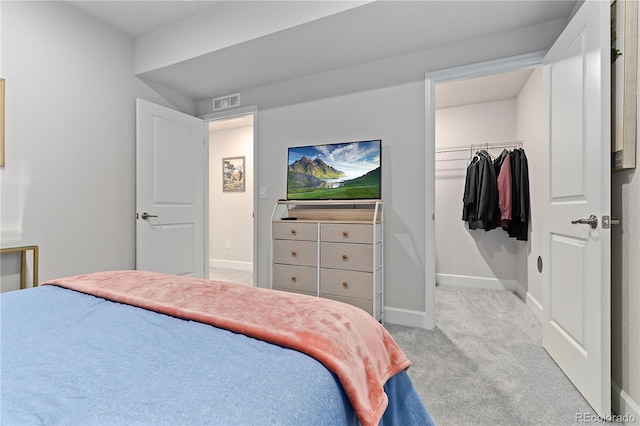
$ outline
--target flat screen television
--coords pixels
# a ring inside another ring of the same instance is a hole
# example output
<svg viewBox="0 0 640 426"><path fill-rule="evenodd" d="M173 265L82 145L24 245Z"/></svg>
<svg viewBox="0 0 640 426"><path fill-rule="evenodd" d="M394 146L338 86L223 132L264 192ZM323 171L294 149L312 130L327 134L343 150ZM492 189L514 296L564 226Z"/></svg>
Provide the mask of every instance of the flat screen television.
<svg viewBox="0 0 640 426"><path fill-rule="evenodd" d="M288 147L287 200L340 200L381 199L381 140L368 140L363 141L336 143L296 147Z"/></svg>

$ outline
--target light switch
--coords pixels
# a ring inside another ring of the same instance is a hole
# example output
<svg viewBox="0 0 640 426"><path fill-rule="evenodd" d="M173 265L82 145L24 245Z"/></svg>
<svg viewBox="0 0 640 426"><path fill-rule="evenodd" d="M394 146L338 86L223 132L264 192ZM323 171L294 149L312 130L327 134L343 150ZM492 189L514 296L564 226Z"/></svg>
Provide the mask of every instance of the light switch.
<svg viewBox="0 0 640 426"><path fill-rule="evenodd" d="M260 188L260 198L264 199L267 198L267 188L263 186L261 187Z"/></svg>

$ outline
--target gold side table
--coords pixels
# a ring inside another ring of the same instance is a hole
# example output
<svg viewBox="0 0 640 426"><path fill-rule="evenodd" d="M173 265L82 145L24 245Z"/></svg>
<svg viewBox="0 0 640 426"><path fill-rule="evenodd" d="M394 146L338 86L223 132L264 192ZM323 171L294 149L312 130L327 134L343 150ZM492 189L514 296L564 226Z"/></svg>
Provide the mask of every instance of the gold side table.
<svg viewBox="0 0 640 426"><path fill-rule="evenodd" d="M39 251L37 245L29 245L31 246L8 247L4 248L0 248L0 254L9 253L20 252L21 254L20 286L20 289L26 289L26 255L27 251L33 251L33 287L38 287L38 261Z"/></svg>

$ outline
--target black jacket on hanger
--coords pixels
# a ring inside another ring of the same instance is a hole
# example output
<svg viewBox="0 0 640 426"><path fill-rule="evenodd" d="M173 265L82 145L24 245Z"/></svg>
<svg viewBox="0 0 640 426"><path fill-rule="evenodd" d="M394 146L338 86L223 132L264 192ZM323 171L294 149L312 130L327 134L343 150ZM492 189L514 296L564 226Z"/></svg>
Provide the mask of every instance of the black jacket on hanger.
<svg viewBox="0 0 640 426"><path fill-rule="evenodd" d="M530 199L529 186L528 161L523 149L516 149L511 152L512 169L512 218L507 229L509 236L521 241L528 241L528 231L530 215Z"/></svg>
<svg viewBox="0 0 640 426"><path fill-rule="evenodd" d="M463 198L463 212L462 219L468 222L469 229L482 229L489 230L496 227L497 208L498 204L497 191L497 179L492 159L486 151L478 151L467 168L465 184L465 190Z"/></svg>
<svg viewBox="0 0 640 426"><path fill-rule="evenodd" d="M462 220L468 222L470 229L477 229L475 228L471 228L471 223L475 224L477 217L477 192L479 168L479 162L477 157L474 157L473 159L467 167L463 200L463 207Z"/></svg>

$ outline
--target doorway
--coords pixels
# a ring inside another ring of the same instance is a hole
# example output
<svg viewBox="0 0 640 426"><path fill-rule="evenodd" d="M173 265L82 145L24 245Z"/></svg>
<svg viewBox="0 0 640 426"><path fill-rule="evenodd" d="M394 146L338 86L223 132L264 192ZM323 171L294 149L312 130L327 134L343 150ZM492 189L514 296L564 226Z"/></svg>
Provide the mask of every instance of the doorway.
<svg viewBox="0 0 640 426"><path fill-rule="evenodd" d="M545 180L544 86L541 67L526 67L518 70L440 83L435 86L435 246L436 262L435 319L437 327L453 344L474 354L475 359L488 361L478 363L478 368L492 377L511 376L513 372L526 371L530 359L536 359L530 375L549 375L565 385L570 382L554 362L541 363L548 360L542 344L543 316L543 283L541 271L537 271L536 260L542 253L543 200L539 199ZM516 240L500 227L487 231L483 229L469 229L468 223L462 220L467 168L476 151L486 150L493 161L505 148L509 151L521 146L525 150L529 165L530 219L526 241ZM596 415L577 391L565 395L574 401L568 406ZM532 378L529 389L542 389L529 395L533 400L541 401L550 388Z"/></svg>
<svg viewBox="0 0 640 426"><path fill-rule="evenodd" d="M435 221L436 283L443 286L508 291L515 293L542 322L542 277L535 267L535 261L542 253L541 225L542 221L542 203L538 198L543 180L544 146L542 68L525 67L514 71L437 84L435 106ZM461 219L467 167L478 150L486 151L493 161L505 151L512 151L521 147L529 161L528 173L529 227L526 233L517 236L497 225L491 230L469 229L469 224ZM456 256L446 255L455 252Z"/></svg>
<svg viewBox="0 0 640 426"><path fill-rule="evenodd" d="M437 254L435 221L436 209L435 195L436 131L436 86L445 83L470 79L531 68L541 66L544 56L544 52L537 52L516 57L434 72L425 75L426 127L425 171L427 180L425 191L425 199L427 200L425 240L427 243L425 253L425 268L426 272L425 287L425 314L422 320L422 327L430 329L435 328L436 304L436 258Z"/></svg>
<svg viewBox="0 0 640 426"><path fill-rule="evenodd" d="M538 270L544 269L544 299L543 344L545 349L600 416L606 419L611 411L610 296L610 242L608 226L598 228L596 215L588 212L598 212L608 219L610 207L610 112L609 3L584 3L543 58L529 57L531 67L544 64L543 100L545 139L543 202L543 232L544 266L538 261ZM523 56L428 74L425 78L426 104L426 182L435 177L432 167L435 154L435 87L437 83L523 68ZM435 259L425 264L431 267L425 285L426 320L435 320ZM427 256L435 255L435 225L433 218L426 225ZM427 216L435 211L435 183L426 188ZM589 225L587 229L573 225Z"/></svg>
<svg viewBox="0 0 640 426"><path fill-rule="evenodd" d="M255 257L255 229L253 216L255 197L254 185L255 177L254 169L255 121L254 113L249 113L226 115L208 120L209 142L208 154L209 158L208 174L209 178L208 192L209 196L208 213L208 245L209 279L217 281L230 282L247 285L255 285L254 261Z"/></svg>

